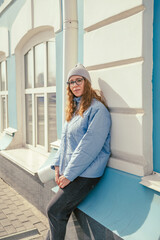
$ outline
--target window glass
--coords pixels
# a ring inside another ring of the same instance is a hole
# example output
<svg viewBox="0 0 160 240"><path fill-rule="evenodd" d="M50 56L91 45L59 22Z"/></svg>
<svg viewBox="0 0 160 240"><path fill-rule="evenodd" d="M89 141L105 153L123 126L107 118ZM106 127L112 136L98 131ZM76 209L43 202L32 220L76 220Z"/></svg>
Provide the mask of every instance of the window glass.
<svg viewBox="0 0 160 240"><path fill-rule="evenodd" d="M33 78L34 80L33 75L33 51L30 50L25 56L25 88L32 88Z"/></svg>
<svg viewBox="0 0 160 240"><path fill-rule="evenodd" d="M3 132L6 127L7 129L8 125L8 109L7 102L8 104L7 98L8 94L7 87L7 61L5 60L1 62L0 63L0 132Z"/></svg>
<svg viewBox="0 0 160 240"><path fill-rule="evenodd" d="M6 61L3 61L1 64L1 90L4 91L6 90Z"/></svg>
<svg viewBox="0 0 160 240"><path fill-rule="evenodd" d="M27 94L26 97L26 143L28 144L32 144L32 96L31 94Z"/></svg>
<svg viewBox="0 0 160 240"><path fill-rule="evenodd" d="M44 79L45 63L45 54L44 49L45 51L45 46L44 44L40 44L36 46L35 47L35 87L44 87Z"/></svg>
<svg viewBox="0 0 160 240"><path fill-rule="evenodd" d="M44 97L40 96L42 97L37 97L37 144L43 146L44 146Z"/></svg>
<svg viewBox="0 0 160 240"><path fill-rule="evenodd" d="M47 53L48 59L48 86L55 86L56 84L56 71L55 56L55 42L48 42L48 55Z"/></svg>
<svg viewBox="0 0 160 240"><path fill-rule="evenodd" d="M48 133L49 143L50 143L56 140L57 139L57 135L56 120L56 95L55 93L51 93L49 94L48 95Z"/></svg>
<svg viewBox="0 0 160 240"><path fill-rule="evenodd" d="M7 128L6 114L6 98L4 97L2 97L2 117L3 119L2 120L3 124L2 129L5 130L3 129Z"/></svg>

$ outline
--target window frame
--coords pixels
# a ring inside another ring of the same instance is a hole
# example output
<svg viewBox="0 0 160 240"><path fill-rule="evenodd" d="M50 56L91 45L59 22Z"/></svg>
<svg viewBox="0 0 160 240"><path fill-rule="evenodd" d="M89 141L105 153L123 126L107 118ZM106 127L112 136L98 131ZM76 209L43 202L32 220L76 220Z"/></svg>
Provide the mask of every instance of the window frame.
<svg viewBox="0 0 160 240"><path fill-rule="evenodd" d="M56 86L47 86L48 82L47 74L48 68L48 64L47 66L48 60L48 42L54 42L55 44L55 38L51 38L51 39L46 40L35 44L24 52L23 54L24 66L24 117L24 124L25 128L24 133L24 143L25 147L35 150L41 153L47 153L50 151L49 134L48 128L49 124L48 113L48 94L51 93L56 94ZM45 65L44 68L44 87L35 87L35 47L40 44L43 44L45 49L44 58ZM44 97L44 146L37 144L37 112L36 99L39 95ZM31 94L32 98L32 144L30 144L26 143L26 134L26 109L25 97L27 94ZM30 50L31 52L32 50L31 55L33 58L33 66L31 71L33 71L33 80L31 86L33 87L29 88L26 88L25 79L26 79L25 66L25 57ZM55 65L56 63L56 55L55 57ZM56 135L55 140L57 137Z"/></svg>
<svg viewBox="0 0 160 240"><path fill-rule="evenodd" d="M35 126L35 142L37 147L40 148L45 149L45 147L47 148L47 146L45 146L46 142L45 139L45 131L46 133L45 129L46 131L45 126L46 125L45 122L47 117L48 117L45 113L45 99L46 101L44 94L35 94L35 118L36 121L34 122L36 123ZM40 98L43 97L44 101L44 137L43 135L44 139L42 140L44 140L44 146L39 144L38 143L38 98ZM47 129L48 131L48 128Z"/></svg>

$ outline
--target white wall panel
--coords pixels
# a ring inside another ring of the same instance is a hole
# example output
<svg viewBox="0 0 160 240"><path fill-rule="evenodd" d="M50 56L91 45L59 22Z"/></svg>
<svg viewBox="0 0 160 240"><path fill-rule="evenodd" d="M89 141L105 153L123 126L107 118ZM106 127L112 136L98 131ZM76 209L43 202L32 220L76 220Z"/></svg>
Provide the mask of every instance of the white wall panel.
<svg viewBox="0 0 160 240"><path fill-rule="evenodd" d="M107 63L126 59L140 57L142 54L142 12L126 19L124 19L91 32L86 33L84 37L84 66L88 66Z"/></svg>
<svg viewBox="0 0 160 240"><path fill-rule="evenodd" d="M34 35L39 32L45 30L45 28L52 29L54 28L54 32L59 31L61 28L61 9L60 0L44 0L46 1L40 0L28 0L24 5L18 14L12 26L11 33L11 49L12 55L15 51L15 49L21 40L21 44L23 44L23 37L27 34L28 34L24 41L26 42L28 36L28 40Z"/></svg>
<svg viewBox="0 0 160 240"><path fill-rule="evenodd" d="M135 175L144 176L145 174L145 170L143 169L145 169L144 165L145 167L144 163L134 163L124 160L116 158L111 157L109 160L108 165L110 167L120 170L127 172L128 172Z"/></svg>
<svg viewBox="0 0 160 240"><path fill-rule="evenodd" d="M111 146L112 150L123 152L129 154L138 155L142 156L143 154L143 126L142 128L143 115L141 114L133 115L135 114L120 114L112 113L112 127L111 142Z"/></svg>
<svg viewBox="0 0 160 240"><path fill-rule="evenodd" d="M8 34L8 29L6 28L0 27L0 52L4 53L7 58L9 54L9 49Z"/></svg>
<svg viewBox="0 0 160 240"><path fill-rule="evenodd" d="M60 0L39 0L34 0L34 27L45 26L50 25L48 26L53 26L55 32L61 30L61 11Z"/></svg>
<svg viewBox="0 0 160 240"><path fill-rule="evenodd" d="M109 107L124 108L142 108L142 62L131 64L121 66L92 71L90 71L91 78L92 80L92 84L93 88L102 90L105 97L109 106Z"/></svg>
<svg viewBox="0 0 160 240"><path fill-rule="evenodd" d="M143 1L141 0L118 0L85 0L84 3L84 28L85 28L96 23L101 21L105 19L120 13L127 10L135 7L141 5Z"/></svg>
<svg viewBox="0 0 160 240"><path fill-rule="evenodd" d="M27 32L31 29L32 29L32 22L31 5L31 0L30 0L28 1L27 1L21 9L21 10L18 14L12 26L11 33L11 53L13 54L17 45L19 42Z"/></svg>

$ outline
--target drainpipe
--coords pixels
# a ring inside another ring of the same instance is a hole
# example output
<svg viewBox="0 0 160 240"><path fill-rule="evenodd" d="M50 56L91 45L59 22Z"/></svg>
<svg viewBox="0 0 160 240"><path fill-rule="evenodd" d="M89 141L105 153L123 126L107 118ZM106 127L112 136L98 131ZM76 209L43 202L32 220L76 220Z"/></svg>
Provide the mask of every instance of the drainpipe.
<svg viewBox="0 0 160 240"><path fill-rule="evenodd" d="M77 10L77 0L63 0L63 77L62 102L63 106L62 111L62 122L64 125L65 117L66 95L66 85L67 77L69 70L75 66L77 62L78 56L78 29Z"/></svg>

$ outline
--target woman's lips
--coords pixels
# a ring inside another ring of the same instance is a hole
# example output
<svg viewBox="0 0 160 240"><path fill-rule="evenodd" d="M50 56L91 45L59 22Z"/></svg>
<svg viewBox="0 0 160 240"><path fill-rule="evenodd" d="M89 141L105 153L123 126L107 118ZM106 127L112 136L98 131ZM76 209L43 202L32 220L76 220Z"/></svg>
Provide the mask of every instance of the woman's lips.
<svg viewBox="0 0 160 240"><path fill-rule="evenodd" d="M80 91L80 89L75 89L72 91L76 92Z"/></svg>

